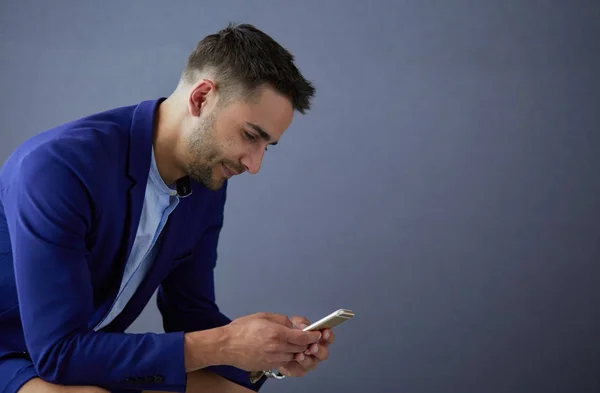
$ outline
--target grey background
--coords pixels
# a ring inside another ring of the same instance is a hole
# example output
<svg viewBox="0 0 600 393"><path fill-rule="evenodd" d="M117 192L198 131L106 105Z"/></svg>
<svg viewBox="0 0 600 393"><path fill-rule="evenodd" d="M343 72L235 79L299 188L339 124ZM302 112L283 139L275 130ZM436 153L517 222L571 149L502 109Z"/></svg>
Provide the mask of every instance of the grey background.
<svg viewBox="0 0 600 393"><path fill-rule="evenodd" d="M600 82L600 3L596 1L323 1L181 1L62 2L0 1L0 162L20 143L39 131L78 116L171 93L187 55L199 39L233 21L254 23L295 53L300 68L318 87L313 109L306 117L298 116L278 147L269 150L260 175L245 175L231 183L217 271L217 296L220 308L232 318L262 310L304 316L314 320L340 307L353 308L356 318L338 328L330 359L305 378L268 382L263 391L430 392L600 392L600 329L598 280L600 276ZM160 331L160 319L152 301L130 331Z"/></svg>

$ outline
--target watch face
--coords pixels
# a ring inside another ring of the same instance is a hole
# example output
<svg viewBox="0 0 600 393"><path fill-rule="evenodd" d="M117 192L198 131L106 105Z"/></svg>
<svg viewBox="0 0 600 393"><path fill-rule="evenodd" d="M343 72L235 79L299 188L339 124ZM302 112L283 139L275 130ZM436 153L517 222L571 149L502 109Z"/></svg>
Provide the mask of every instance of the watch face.
<svg viewBox="0 0 600 393"><path fill-rule="evenodd" d="M267 371L266 373L268 377L272 378L281 379L285 378L285 375L281 374L276 368L275 370Z"/></svg>
<svg viewBox="0 0 600 393"><path fill-rule="evenodd" d="M263 371L252 371L254 372L249 372L249 379L252 384L254 384L261 380L261 378L265 377L265 372Z"/></svg>
<svg viewBox="0 0 600 393"><path fill-rule="evenodd" d="M249 376L250 382L254 384L264 377L269 378L282 379L286 376L280 373L279 373L277 369L273 369L275 370L259 371L249 372Z"/></svg>

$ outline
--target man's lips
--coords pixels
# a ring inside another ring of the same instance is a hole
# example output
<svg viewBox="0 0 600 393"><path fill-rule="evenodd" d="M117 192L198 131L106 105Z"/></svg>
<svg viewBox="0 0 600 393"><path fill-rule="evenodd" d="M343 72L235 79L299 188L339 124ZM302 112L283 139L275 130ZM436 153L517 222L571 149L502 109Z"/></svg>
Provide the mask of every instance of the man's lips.
<svg viewBox="0 0 600 393"><path fill-rule="evenodd" d="M222 164L224 169L224 171L227 177L231 177L235 175L238 175L239 173L229 168L226 164Z"/></svg>

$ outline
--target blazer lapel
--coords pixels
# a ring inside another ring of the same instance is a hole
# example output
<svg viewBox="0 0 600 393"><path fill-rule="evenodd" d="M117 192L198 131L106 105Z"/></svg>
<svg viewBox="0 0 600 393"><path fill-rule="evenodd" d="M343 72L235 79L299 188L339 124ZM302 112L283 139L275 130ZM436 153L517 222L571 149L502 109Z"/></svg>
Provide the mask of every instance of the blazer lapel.
<svg viewBox="0 0 600 393"><path fill-rule="evenodd" d="M132 186L128 190L127 212L126 225L127 227L123 253L124 257L124 263L128 260L139 224L151 162L151 156L153 140L155 111L158 105L163 99L156 101L145 101L140 103L134 111L131 124L129 145L128 168L128 175L132 182Z"/></svg>
<svg viewBox="0 0 600 393"><path fill-rule="evenodd" d="M188 230L190 203L181 199L176 209L172 212L158 240L154 261L141 283L124 309L107 327L107 331L119 331L131 325L147 304L153 294L160 284L168 275L172 268L177 246L181 237Z"/></svg>
<svg viewBox="0 0 600 393"><path fill-rule="evenodd" d="M89 327L96 326L109 310L119 290L125 266L130 254L138 227L144 200L146 187L150 169L154 127L154 114L158 105L164 98L153 101L143 101L135 107L132 114L129 135L129 143L127 151L127 166L126 173L131 183L123 189L123 195L126 199L126 211L124 219L125 231L119 249L120 264L118 272L119 279L115 280L107 300L94 314L90 322Z"/></svg>

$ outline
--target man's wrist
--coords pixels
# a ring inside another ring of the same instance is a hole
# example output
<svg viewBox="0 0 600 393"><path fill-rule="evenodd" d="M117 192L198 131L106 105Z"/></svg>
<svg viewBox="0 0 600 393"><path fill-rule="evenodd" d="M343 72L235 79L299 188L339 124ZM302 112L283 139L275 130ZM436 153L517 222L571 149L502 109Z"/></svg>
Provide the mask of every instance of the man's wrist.
<svg viewBox="0 0 600 393"><path fill-rule="evenodd" d="M211 366L218 365L227 364L223 356L223 351L226 341L223 327L222 327L186 333L184 335L184 350L185 366L186 372L191 372Z"/></svg>

